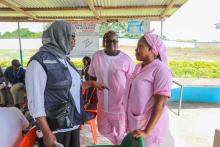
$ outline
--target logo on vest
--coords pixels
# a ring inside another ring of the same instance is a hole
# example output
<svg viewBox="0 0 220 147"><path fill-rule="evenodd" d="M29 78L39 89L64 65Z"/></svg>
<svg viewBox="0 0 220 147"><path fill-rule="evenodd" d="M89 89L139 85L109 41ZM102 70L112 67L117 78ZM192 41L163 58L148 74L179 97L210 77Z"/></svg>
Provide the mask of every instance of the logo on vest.
<svg viewBox="0 0 220 147"><path fill-rule="evenodd" d="M46 64L52 64L59 63L55 60L43 60L43 63Z"/></svg>

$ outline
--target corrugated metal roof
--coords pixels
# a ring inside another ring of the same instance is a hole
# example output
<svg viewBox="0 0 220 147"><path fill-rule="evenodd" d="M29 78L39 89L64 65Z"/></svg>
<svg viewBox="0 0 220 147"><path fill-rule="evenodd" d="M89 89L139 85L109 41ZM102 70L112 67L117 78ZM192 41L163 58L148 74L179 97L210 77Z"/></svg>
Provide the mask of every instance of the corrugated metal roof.
<svg viewBox="0 0 220 147"><path fill-rule="evenodd" d="M110 7L125 6L142 6L157 5L165 5L169 3L171 1L169 0L94 0L94 2L95 6Z"/></svg>
<svg viewBox="0 0 220 147"><path fill-rule="evenodd" d="M25 17L25 15L23 14L19 14L15 12L3 12L5 13L0 13L0 18L3 17L7 16L6 15L10 17L18 17L22 16Z"/></svg>
<svg viewBox="0 0 220 147"><path fill-rule="evenodd" d="M176 4L181 5L181 4L185 4L188 0L178 0L176 3Z"/></svg>
<svg viewBox="0 0 220 147"><path fill-rule="evenodd" d="M48 17L46 16L51 17L93 17L93 13L90 11L89 10L85 11L84 10L82 11L65 11L65 13L61 13L57 11L47 11L47 13L46 13L43 11L39 11L34 13L36 16L41 17Z"/></svg>
<svg viewBox="0 0 220 147"><path fill-rule="evenodd" d="M177 9L170 9L167 13L167 15L171 15L177 11Z"/></svg>
<svg viewBox="0 0 220 147"><path fill-rule="evenodd" d="M133 17L134 16L138 15L145 16L145 15L154 16L159 14L164 10L162 9L154 9L150 10L144 9L146 10L141 10L141 12L138 8L136 9L132 9L132 12L132 13L129 15ZM113 10L109 9L108 11L108 9L106 10L100 11L101 16L119 16L117 15L122 16L127 16L127 14L131 12L131 11L131 10L127 9L118 10L118 11Z"/></svg>
<svg viewBox="0 0 220 147"><path fill-rule="evenodd" d="M85 7L87 6L87 2L84 0L6 0L6 1L15 3L16 4L20 6L20 8L57 8L74 7Z"/></svg>
<svg viewBox="0 0 220 147"><path fill-rule="evenodd" d="M125 18L127 19L136 17L137 18L144 18L160 20L170 16L184 4L188 0L174 0L176 1L170 0L0 0L0 21L46 21L54 19L52 18L61 19L68 19L72 20L77 19L99 19L118 18L116 19ZM171 2L172 6L169 10L165 10Z"/></svg>

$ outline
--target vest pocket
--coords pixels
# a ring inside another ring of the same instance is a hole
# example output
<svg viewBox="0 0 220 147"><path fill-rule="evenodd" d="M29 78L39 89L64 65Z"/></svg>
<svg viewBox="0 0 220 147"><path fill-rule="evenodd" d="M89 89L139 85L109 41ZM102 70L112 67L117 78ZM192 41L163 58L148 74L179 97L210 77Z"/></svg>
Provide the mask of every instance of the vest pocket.
<svg viewBox="0 0 220 147"><path fill-rule="evenodd" d="M69 110L71 106L70 107L70 102L66 101L68 102L59 103L61 104L51 105L47 110L47 114L46 118L50 128L52 131L60 129L72 128L73 126L68 115L69 115Z"/></svg>

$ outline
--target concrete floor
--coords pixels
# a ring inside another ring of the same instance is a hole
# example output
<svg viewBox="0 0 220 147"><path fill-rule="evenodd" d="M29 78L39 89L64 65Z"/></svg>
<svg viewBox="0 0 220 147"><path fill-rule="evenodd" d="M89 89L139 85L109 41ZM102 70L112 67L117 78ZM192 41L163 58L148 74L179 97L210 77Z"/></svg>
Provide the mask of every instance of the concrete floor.
<svg viewBox="0 0 220 147"><path fill-rule="evenodd" d="M177 147L212 147L213 145L214 136L215 130L216 128L220 128L220 103L216 104L206 103L188 103L184 102L183 105L183 109L181 110L181 114L180 116L176 115L178 104L174 102L171 102L167 105L169 105L170 111L170 129L172 137L174 141L174 146ZM166 146L169 147L171 146Z"/></svg>
<svg viewBox="0 0 220 147"><path fill-rule="evenodd" d="M216 104L204 103L189 103L183 102L183 109L181 110L181 114L179 117L177 114L178 103L174 102L169 102L168 104L170 111L169 110L170 118L170 133L166 140L166 141L163 146L164 147L212 147L213 145L214 133L216 128L220 128L220 103ZM81 132L81 147L85 147L87 145L92 145L93 143L92 135L90 129L88 125L84 125L83 130ZM101 135L100 135L97 130L98 136L98 144L111 144L108 140Z"/></svg>

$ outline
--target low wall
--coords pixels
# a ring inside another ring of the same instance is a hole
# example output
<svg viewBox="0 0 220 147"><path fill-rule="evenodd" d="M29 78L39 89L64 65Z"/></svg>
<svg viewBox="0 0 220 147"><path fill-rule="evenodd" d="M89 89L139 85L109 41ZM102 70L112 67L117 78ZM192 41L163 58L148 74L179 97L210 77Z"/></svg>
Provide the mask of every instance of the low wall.
<svg viewBox="0 0 220 147"><path fill-rule="evenodd" d="M172 40L164 40L165 45L168 47L172 47L189 48L220 48L220 42L180 42ZM40 38L36 39L22 39L21 41L22 45L22 49L39 49L41 46L42 45L41 40ZM0 39L0 49L19 49L19 40L17 39ZM119 38L119 46L136 46L138 41L138 39L131 39ZM101 48L102 44L102 38L100 38L99 41L99 45Z"/></svg>

